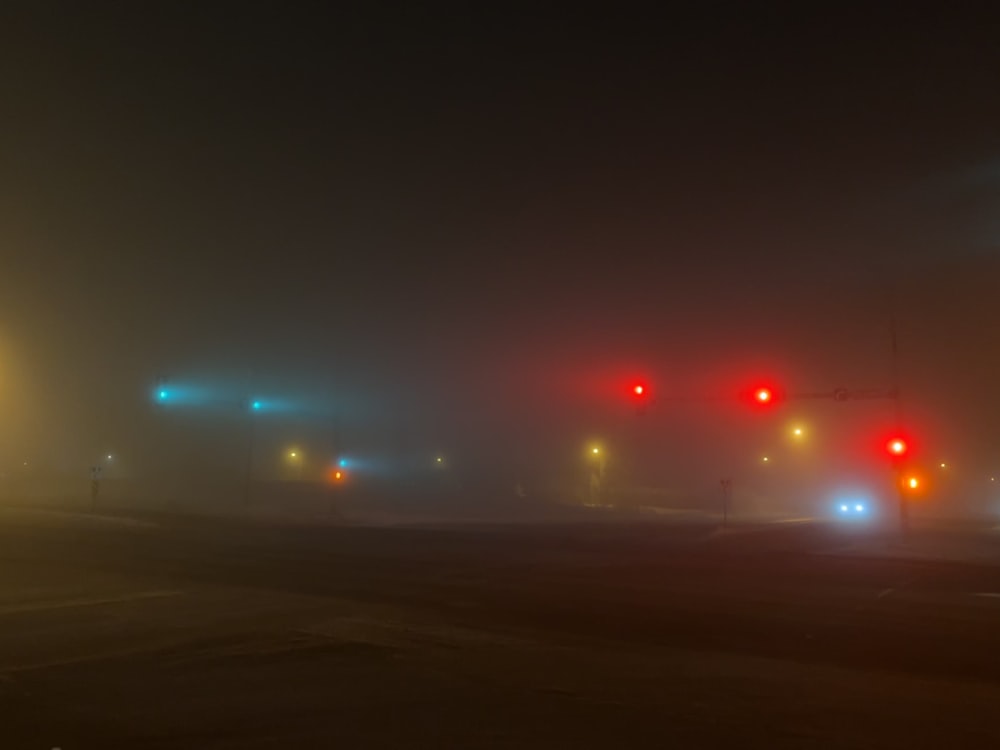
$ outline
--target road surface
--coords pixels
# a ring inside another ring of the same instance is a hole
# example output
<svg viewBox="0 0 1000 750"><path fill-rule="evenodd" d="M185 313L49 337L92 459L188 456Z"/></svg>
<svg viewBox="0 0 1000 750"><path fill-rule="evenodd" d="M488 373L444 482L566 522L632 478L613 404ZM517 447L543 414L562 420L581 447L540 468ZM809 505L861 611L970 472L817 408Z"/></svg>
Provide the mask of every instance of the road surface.
<svg viewBox="0 0 1000 750"><path fill-rule="evenodd" d="M884 540L819 524L774 525L723 532L704 524L617 524L442 528L281 527L197 519L128 519L0 512L0 723L3 748L284 748L344 747L567 748L600 747L924 748L1000 746L1000 569L987 554L961 563L874 554ZM976 530L969 548L992 550L994 531Z"/></svg>

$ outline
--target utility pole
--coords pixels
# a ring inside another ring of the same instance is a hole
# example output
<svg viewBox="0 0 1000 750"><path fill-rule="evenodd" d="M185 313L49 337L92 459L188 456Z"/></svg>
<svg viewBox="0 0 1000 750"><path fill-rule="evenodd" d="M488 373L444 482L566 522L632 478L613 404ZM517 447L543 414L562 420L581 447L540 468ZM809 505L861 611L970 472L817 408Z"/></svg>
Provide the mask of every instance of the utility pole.
<svg viewBox="0 0 1000 750"><path fill-rule="evenodd" d="M102 474L102 466L96 465L91 467L91 484L90 488L91 502L91 511L96 513L100 486L100 482Z"/></svg>

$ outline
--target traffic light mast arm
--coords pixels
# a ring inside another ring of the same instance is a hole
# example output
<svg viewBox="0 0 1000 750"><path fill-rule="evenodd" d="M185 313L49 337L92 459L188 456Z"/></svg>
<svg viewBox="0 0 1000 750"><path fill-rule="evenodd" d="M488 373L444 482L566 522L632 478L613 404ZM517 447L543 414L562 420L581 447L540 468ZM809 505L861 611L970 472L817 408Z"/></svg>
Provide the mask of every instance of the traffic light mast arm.
<svg viewBox="0 0 1000 750"><path fill-rule="evenodd" d="M836 388L828 391L795 392L783 395L779 395L769 389L755 389L748 394L745 393L735 398L749 399L758 404L766 404L774 400L817 400L828 399L838 401L884 399L898 399L898 391L894 388ZM664 403L708 403L733 401L735 396L681 394L665 396L661 394L654 400ZM637 392L632 390L633 399L639 402L651 401L648 390ZM767 390L771 395L762 399L756 395L763 390Z"/></svg>
<svg viewBox="0 0 1000 750"><path fill-rule="evenodd" d="M791 394L790 399L831 399L837 401L883 399L898 399L898 391L894 388L862 388L858 389L836 388L831 391L815 392L807 392Z"/></svg>

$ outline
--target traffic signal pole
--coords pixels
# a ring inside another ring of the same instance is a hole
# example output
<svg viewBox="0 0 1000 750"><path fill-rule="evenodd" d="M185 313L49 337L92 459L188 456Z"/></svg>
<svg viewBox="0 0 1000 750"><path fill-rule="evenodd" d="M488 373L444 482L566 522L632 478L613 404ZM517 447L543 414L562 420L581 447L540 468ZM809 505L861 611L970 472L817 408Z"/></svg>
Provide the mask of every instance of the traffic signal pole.
<svg viewBox="0 0 1000 750"><path fill-rule="evenodd" d="M899 524L901 536L905 539L909 533L909 505L904 484L904 477L902 471L897 469L896 473L897 477L897 486L899 495Z"/></svg>
<svg viewBox="0 0 1000 750"><path fill-rule="evenodd" d="M899 384L899 371L897 333L895 316L890 314L890 364L891 394L894 401L895 418L897 434L901 434L902 428L902 408ZM894 463L895 477L897 487L899 508L899 525L900 535L905 539L909 533L909 500L906 494L905 481L902 463L902 456L898 456Z"/></svg>

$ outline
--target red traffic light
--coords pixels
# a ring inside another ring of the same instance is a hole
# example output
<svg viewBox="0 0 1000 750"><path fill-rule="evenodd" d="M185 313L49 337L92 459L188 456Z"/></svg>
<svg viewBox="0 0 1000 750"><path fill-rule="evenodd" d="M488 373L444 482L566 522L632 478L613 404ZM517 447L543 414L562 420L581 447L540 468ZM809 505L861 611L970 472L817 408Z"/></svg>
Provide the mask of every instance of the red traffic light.
<svg viewBox="0 0 1000 750"><path fill-rule="evenodd" d="M644 382L636 382L631 385L629 390L632 402L634 403L635 409L637 414L641 414L645 412L649 405L650 401L650 389Z"/></svg>
<svg viewBox="0 0 1000 750"><path fill-rule="evenodd" d="M757 384L745 390L741 393L741 400L748 403L753 406L761 408L771 407L779 403L783 397L782 391L778 388L769 384Z"/></svg>
<svg viewBox="0 0 1000 750"><path fill-rule="evenodd" d="M637 382L633 382L629 387L629 394L632 399L637 402L646 402L650 400L651 392L649 385L645 382L639 381Z"/></svg>
<svg viewBox="0 0 1000 750"><path fill-rule="evenodd" d="M892 457L901 457L906 454L908 450L908 446L906 441L898 436L887 441L886 446L886 450Z"/></svg>

